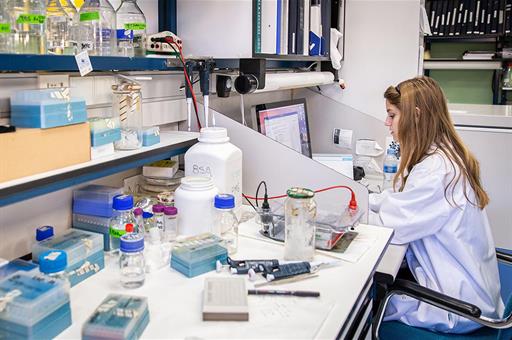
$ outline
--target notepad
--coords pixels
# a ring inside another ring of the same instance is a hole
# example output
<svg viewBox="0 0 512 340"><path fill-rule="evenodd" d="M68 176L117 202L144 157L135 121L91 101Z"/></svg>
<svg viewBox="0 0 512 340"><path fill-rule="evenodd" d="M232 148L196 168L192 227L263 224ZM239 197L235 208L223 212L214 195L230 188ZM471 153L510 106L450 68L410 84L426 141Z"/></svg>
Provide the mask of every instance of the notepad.
<svg viewBox="0 0 512 340"><path fill-rule="evenodd" d="M203 321L249 321L248 302L247 291L244 278L217 277L205 278L205 283L203 295Z"/></svg>

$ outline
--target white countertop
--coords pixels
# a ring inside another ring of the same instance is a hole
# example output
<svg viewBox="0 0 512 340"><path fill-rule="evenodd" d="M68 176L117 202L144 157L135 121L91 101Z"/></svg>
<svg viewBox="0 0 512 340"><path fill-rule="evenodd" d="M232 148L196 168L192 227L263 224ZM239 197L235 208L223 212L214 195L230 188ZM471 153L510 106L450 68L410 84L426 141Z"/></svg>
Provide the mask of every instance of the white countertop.
<svg viewBox="0 0 512 340"><path fill-rule="evenodd" d="M490 105L468 104L450 104L448 106L453 120L456 125L463 125L483 127L491 127L512 128L512 105Z"/></svg>
<svg viewBox="0 0 512 340"><path fill-rule="evenodd" d="M72 326L59 335L60 339L80 338L82 325L106 296L110 293L117 293L144 296L148 297L150 313L150 323L143 334L142 338L185 338L189 337L208 338L310 338L334 339L348 318L353 316L353 306L364 298L363 290L371 281L376 268L392 236L392 229L360 224L356 229L360 240L371 240L371 247L367 247L356 261L342 261L338 265L320 270L317 277L297 282L265 287L272 289L315 290L321 293L321 298L305 298L284 296L249 296L249 322L203 322L201 316L201 303L204 278L208 276L231 275L226 272L220 273L211 272L190 279L167 267L146 276L146 281L143 287L132 290L125 289L120 286L116 265L111 258L105 269L71 289ZM256 237L259 226L251 220L240 225L239 249L234 259L274 258L283 259L283 245L276 242ZM333 256L326 256L319 252L314 260L333 260ZM252 288L254 283L247 281L248 288Z"/></svg>

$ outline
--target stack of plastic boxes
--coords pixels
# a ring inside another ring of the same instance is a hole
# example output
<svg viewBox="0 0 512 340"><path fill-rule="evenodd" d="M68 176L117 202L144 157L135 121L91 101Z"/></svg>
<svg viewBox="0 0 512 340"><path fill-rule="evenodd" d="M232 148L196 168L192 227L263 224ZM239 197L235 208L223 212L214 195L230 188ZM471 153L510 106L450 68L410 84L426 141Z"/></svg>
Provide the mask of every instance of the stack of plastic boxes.
<svg viewBox="0 0 512 340"><path fill-rule="evenodd" d="M34 244L32 248L32 258L36 263L40 254L49 250L61 250L66 252L68 261L68 265L66 270L71 286L75 285L86 279L104 268L103 235L82 230L72 229L62 235L39 242Z"/></svg>
<svg viewBox="0 0 512 340"><path fill-rule="evenodd" d="M86 104L84 99L80 98L72 98L69 94L69 89L65 88L63 89L50 89L28 90L19 91L11 96L11 125L18 127L29 128L50 128L86 122L87 118Z"/></svg>
<svg viewBox="0 0 512 340"><path fill-rule="evenodd" d="M149 146L154 145L160 143L160 130L158 126L153 127L143 128L143 146Z"/></svg>
<svg viewBox="0 0 512 340"><path fill-rule="evenodd" d="M7 303L0 308L0 339L50 339L55 337L65 329L71 325L71 313L69 295L69 284L63 280L56 280L44 275L20 271L0 281L0 297Z"/></svg>
<svg viewBox="0 0 512 340"><path fill-rule="evenodd" d="M149 322L149 314L147 298L122 295L112 294L107 297L88 319L82 329L82 339L110 339L114 340L119 339L139 339Z"/></svg>
<svg viewBox="0 0 512 340"><path fill-rule="evenodd" d="M219 244L223 239L212 234L208 233L186 239L173 245L170 266L174 269L188 277L193 277L216 269L216 263L219 261L224 264L227 262L227 250Z"/></svg>
<svg viewBox="0 0 512 340"><path fill-rule="evenodd" d="M119 117L110 117L106 118L93 118L89 119L91 134L91 158L94 159L112 154L115 152L114 147L114 142L120 140L121 136L120 121Z"/></svg>
<svg viewBox="0 0 512 340"><path fill-rule="evenodd" d="M109 222L114 213L112 206L114 197L118 195L122 194L122 188L118 188L96 185L90 185L73 191L73 227L79 229L90 231L103 234L104 242L104 251L110 251L110 245Z"/></svg>

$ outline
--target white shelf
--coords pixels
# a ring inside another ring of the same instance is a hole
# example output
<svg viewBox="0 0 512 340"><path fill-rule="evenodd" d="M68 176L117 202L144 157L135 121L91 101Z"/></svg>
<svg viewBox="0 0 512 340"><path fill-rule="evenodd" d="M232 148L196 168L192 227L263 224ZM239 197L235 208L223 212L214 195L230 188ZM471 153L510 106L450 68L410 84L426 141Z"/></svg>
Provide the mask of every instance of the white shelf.
<svg viewBox="0 0 512 340"><path fill-rule="evenodd" d="M424 65L424 69L431 70L490 70L501 69L502 65L501 61L487 60L455 60L451 61L447 60L425 60Z"/></svg>
<svg viewBox="0 0 512 340"><path fill-rule="evenodd" d="M178 131L168 131L166 132L161 132L161 142L155 145L134 150L126 151L119 151L112 155L96 159L86 162L38 174L0 183L0 207L71 186L133 168L141 166L146 163L166 158L184 153L188 148L197 142L199 133Z"/></svg>

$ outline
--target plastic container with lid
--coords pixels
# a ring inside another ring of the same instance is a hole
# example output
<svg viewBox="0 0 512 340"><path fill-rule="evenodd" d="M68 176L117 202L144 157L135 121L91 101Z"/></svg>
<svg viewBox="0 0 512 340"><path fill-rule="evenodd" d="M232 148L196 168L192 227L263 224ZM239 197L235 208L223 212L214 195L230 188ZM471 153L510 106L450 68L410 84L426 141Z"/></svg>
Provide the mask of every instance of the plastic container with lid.
<svg viewBox="0 0 512 340"><path fill-rule="evenodd" d="M51 226L43 226L36 229L36 241L40 242L50 238L54 236L54 228Z"/></svg>
<svg viewBox="0 0 512 340"><path fill-rule="evenodd" d="M213 183L220 192L234 195L235 199L235 212L242 204L242 151L237 147L230 143L226 128L218 127L210 127L201 129L199 141L186 152L185 157L185 176L207 176L213 178Z"/></svg>
<svg viewBox="0 0 512 340"><path fill-rule="evenodd" d="M91 133L91 146L95 147L104 145L118 141L121 137L120 122L119 117L110 117L104 118L97 117L88 119L89 124Z"/></svg>
<svg viewBox="0 0 512 340"><path fill-rule="evenodd" d="M178 214L178 209L173 206L166 206L164 209L164 241L171 242L175 240L178 234L178 220L177 222Z"/></svg>
<svg viewBox="0 0 512 340"><path fill-rule="evenodd" d="M114 117L119 117L121 124L121 139L115 142L115 148L118 150L131 150L141 148L143 143L142 136L143 121L142 108L142 100L141 85L136 83L124 82L125 83L114 85L112 86L113 94L113 104L112 108Z"/></svg>
<svg viewBox="0 0 512 340"><path fill-rule="evenodd" d="M119 263L120 269L120 277L121 285L125 288L139 288L144 284L145 278L145 261L143 252L144 250L144 237L140 234L126 234L120 237L120 245L121 255Z"/></svg>
<svg viewBox="0 0 512 340"><path fill-rule="evenodd" d="M229 194L220 194L215 196L215 220L213 234L223 237L223 245L227 248L229 255L236 253L238 245L238 220L234 212L234 208L235 204L233 195Z"/></svg>
<svg viewBox="0 0 512 340"><path fill-rule="evenodd" d="M153 214L154 215L155 227L157 227L162 234L164 230L164 206L159 204L155 204L152 208Z"/></svg>
<svg viewBox="0 0 512 340"><path fill-rule="evenodd" d="M66 271L67 265L67 255L65 251L59 250L49 250L40 254L38 258L40 272L50 277L63 280L69 283Z"/></svg>
<svg viewBox="0 0 512 340"><path fill-rule="evenodd" d="M110 237L109 228L110 218L97 216L78 214L73 213L72 222L73 228L89 231L96 233L102 234L104 241L104 251L110 251Z"/></svg>
<svg viewBox="0 0 512 340"><path fill-rule="evenodd" d="M134 296L115 294L109 294L102 302L85 323L82 329L82 339L86 340L91 339L110 339L114 340L131 339L136 339L140 338L150 320L147 298Z"/></svg>
<svg viewBox="0 0 512 340"><path fill-rule="evenodd" d="M158 126L154 127L148 127L143 129L143 146L151 146L160 143L160 130Z"/></svg>
<svg viewBox="0 0 512 340"><path fill-rule="evenodd" d="M0 281L0 296L10 296L5 308L0 314L0 339L50 339L55 337L65 329L71 325L71 312L69 300L69 284L61 280L57 280L42 274L31 272L17 272Z"/></svg>
<svg viewBox="0 0 512 340"><path fill-rule="evenodd" d="M129 195L119 195L114 197L113 202L113 208L115 211L114 216L111 218L109 227L110 239L111 243L110 246L111 252L116 253L119 248L119 238L126 233L125 228L126 223L135 223L134 218L132 213L133 205L133 196Z"/></svg>
<svg viewBox="0 0 512 340"><path fill-rule="evenodd" d="M180 211L180 215L178 219L178 226L180 235L192 236L211 231L213 227L214 219L214 198L218 191L214 184L212 178L201 176L187 176L182 179L180 187L175 191L175 207Z"/></svg>
<svg viewBox="0 0 512 340"><path fill-rule="evenodd" d="M114 212L113 207L113 198L121 194L124 189L99 185L89 185L73 191L73 213L77 214L97 216L111 218Z"/></svg>
<svg viewBox="0 0 512 340"><path fill-rule="evenodd" d="M103 235L82 230L72 229L64 234L41 242L35 243L32 247L32 258L34 262L38 262L39 257L43 252L51 250L61 250L66 252L68 264L66 270L71 286L73 286L84 280L104 268Z"/></svg>

